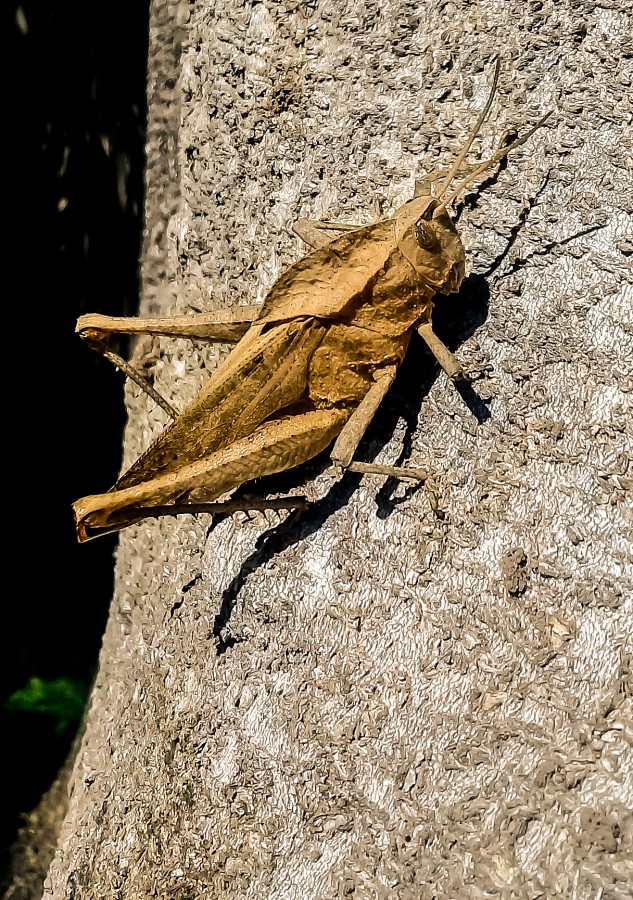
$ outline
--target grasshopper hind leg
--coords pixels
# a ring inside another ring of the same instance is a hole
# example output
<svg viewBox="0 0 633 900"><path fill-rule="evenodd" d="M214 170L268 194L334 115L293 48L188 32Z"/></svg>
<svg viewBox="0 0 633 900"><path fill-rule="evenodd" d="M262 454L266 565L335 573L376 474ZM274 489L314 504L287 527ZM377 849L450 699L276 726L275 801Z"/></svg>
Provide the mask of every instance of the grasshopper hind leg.
<svg viewBox="0 0 633 900"><path fill-rule="evenodd" d="M106 343L107 336L114 334L145 335L150 334L210 342L237 343L246 332L259 313L260 306L237 306L204 314L157 318L113 317L97 314L89 314L79 317L75 331L92 349L101 354L141 388L160 407L174 420L178 413L161 394L154 388L137 368L109 349Z"/></svg>
<svg viewBox="0 0 633 900"><path fill-rule="evenodd" d="M251 480L292 468L310 459L326 448L341 430L349 414L345 411L333 410L309 410L268 420L246 436L189 464L161 474L147 481L102 494L82 498L73 505L80 542L135 524L147 518L168 515L253 508L244 500L231 507L181 504L182 496L191 496L193 491L203 493L212 501ZM288 498L278 503L295 506L301 501L297 498ZM264 501L263 506L275 506L275 502L268 504Z"/></svg>

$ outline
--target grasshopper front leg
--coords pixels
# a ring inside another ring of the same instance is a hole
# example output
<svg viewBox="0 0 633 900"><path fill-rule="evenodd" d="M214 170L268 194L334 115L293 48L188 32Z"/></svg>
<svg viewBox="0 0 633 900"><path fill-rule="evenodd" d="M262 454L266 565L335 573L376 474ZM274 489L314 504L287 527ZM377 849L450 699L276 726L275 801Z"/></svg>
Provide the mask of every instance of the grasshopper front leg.
<svg viewBox="0 0 633 900"><path fill-rule="evenodd" d="M314 249L320 249L328 245L337 237L341 234L357 230L363 226L354 224L304 219L299 219L292 227L293 232L310 247Z"/></svg>
<svg viewBox="0 0 633 900"><path fill-rule="evenodd" d="M342 234L356 231L367 226L358 224L338 222L329 220L312 220L303 218L296 221L292 227L293 232L310 247L317 250L325 247ZM376 222L383 218L382 205L379 201L375 201Z"/></svg>
<svg viewBox="0 0 633 900"><path fill-rule="evenodd" d="M454 355L435 333L433 329L430 321L422 324L417 327L417 331L424 341L436 360L452 381L462 381L466 379L462 366Z"/></svg>

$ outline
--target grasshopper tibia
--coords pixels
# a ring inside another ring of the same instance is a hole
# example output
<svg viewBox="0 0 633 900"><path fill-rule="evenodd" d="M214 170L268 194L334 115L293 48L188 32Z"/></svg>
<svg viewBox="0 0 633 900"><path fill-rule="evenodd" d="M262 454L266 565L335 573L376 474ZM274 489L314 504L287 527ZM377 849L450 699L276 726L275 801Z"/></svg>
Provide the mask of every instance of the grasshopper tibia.
<svg viewBox="0 0 633 900"><path fill-rule="evenodd" d="M336 237L341 234L359 229L361 226L352 224L326 221L315 221L307 219L300 219L291 227L294 233L309 246L315 249L319 249L328 245Z"/></svg>
<svg viewBox="0 0 633 900"><path fill-rule="evenodd" d="M209 514L213 515L255 511L305 509L309 506L307 499L302 496L289 496L284 498L254 499L242 498L241 500L203 503L177 503L158 506L138 507L125 519L125 527L142 522L149 518L170 517L189 515ZM86 541L119 531L123 527L119 524L113 524L109 526L99 527L86 526L83 532L82 540Z"/></svg>
<svg viewBox="0 0 633 900"><path fill-rule="evenodd" d="M75 331L94 350L100 353L140 387L170 418L175 419L178 413L164 397L152 386L141 372L106 346L105 341L108 336L114 334L150 334L213 342L236 343L243 337L260 311L260 306L239 306L224 310L218 310L205 315L153 318L112 317L98 314L89 314L79 317Z"/></svg>
<svg viewBox="0 0 633 900"><path fill-rule="evenodd" d="M350 471L365 474L375 474L395 477L400 479L418 481L425 480L428 474L422 470L412 467L398 467L362 462L353 462L353 455L379 406L394 380L397 370L395 366L389 366L374 374L375 382L344 426L331 452L331 458L334 464Z"/></svg>
<svg viewBox="0 0 633 900"><path fill-rule="evenodd" d="M444 344L435 333L430 322L420 325L417 329L418 333L422 338L439 364L452 381L462 381L467 379L461 365L457 359L449 349Z"/></svg>
<svg viewBox="0 0 633 900"><path fill-rule="evenodd" d="M347 470L358 473L365 474L373 474L396 478L400 480L408 480L418 482L427 480L429 476L428 471L415 467L405 467L359 462L352 462L347 466Z"/></svg>
<svg viewBox="0 0 633 900"><path fill-rule="evenodd" d="M90 348L100 353L111 362L127 377L138 385L158 406L164 410L171 419L175 419L178 413L171 405L147 380L137 369L117 354L107 348L103 342L92 339L88 341Z"/></svg>
<svg viewBox="0 0 633 900"><path fill-rule="evenodd" d="M380 404L393 382L397 371L395 366L389 366L374 375L375 382L343 427L332 449L331 456L333 463L343 468L349 468L352 463L353 456L361 440Z"/></svg>

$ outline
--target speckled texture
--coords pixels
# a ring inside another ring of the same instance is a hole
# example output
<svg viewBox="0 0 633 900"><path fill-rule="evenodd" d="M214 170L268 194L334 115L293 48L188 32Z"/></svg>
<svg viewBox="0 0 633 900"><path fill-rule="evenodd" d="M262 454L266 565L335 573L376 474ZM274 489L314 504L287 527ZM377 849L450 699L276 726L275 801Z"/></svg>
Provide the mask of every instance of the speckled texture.
<svg viewBox="0 0 633 900"><path fill-rule="evenodd" d="M390 208L410 195L416 177L450 161L484 101L490 57L500 49L503 62L499 94L482 140L484 152L558 102L556 117L462 208L459 223L474 270L459 301L471 324L458 352L480 399L459 396L418 345L362 449L365 458L424 466L436 474L424 490L349 476L341 482L317 466L274 483L279 492L303 483L314 502L307 512L206 521L159 521L128 529L120 538L116 593L61 844L47 881L46 900L66 898L431 898L628 898L633 877L632 655L631 458L632 322L631 27L624 2L341 2L216 3L192 5L175 96L182 113L178 152L181 204L167 225L166 296L175 293L177 312L260 300L280 270L304 251L287 228L299 215L368 221L377 197ZM153 347L155 383L172 402L183 405L218 359L218 351L163 341ZM133 459L162 425L162 413L130 389L127 458ZM160 215L150 192L148 218L158 228Z"/></svg>

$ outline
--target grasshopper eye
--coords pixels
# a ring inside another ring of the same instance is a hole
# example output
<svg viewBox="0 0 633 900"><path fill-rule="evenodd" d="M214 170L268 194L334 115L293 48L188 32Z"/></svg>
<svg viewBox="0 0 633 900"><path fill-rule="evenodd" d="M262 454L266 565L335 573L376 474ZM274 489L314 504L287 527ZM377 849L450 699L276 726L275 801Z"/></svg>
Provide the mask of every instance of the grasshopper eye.
<svg viewBox="0 0 633 900"><path fill-rule="evenodd" d="M420 218L413 228L413 235L419 247L424 250L430 253L438 253L441 249L441 244L432 226L424 220Z"/></svg>

